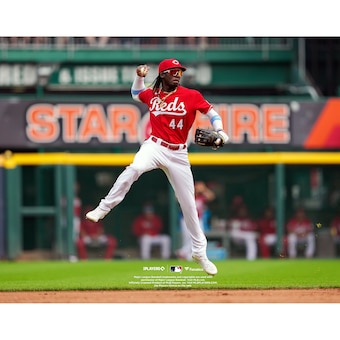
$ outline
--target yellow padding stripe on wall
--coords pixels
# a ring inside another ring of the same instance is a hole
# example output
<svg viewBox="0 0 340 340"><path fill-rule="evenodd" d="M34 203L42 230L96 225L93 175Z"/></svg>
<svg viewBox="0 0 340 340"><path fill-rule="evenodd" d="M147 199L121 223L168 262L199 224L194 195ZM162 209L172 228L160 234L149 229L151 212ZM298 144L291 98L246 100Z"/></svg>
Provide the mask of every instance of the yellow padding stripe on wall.
<svg viewBox="0 0 340 340"><path fill-rule="evenodd" d="M258 165L283 164L340 164L340 152L275 152L233 153L223 153L217 152L215 153L189 153L189 159L192 165ZM135 154L133 153L122 153L118 154L108 153L64 153L60 152L56 153L13 153L7 150L4 154L0 155L0 166L8 169L26 165L51 165L106 166L125 166L131 163Z"/></svg>

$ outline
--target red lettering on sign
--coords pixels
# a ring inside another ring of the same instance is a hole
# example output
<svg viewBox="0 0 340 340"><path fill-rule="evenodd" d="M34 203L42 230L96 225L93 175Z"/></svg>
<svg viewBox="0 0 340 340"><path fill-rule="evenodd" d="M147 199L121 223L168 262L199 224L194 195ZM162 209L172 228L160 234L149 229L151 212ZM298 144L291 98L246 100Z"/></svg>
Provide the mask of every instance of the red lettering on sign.
<svg viewBox="0 0 340 340"><path fill-rule="evenodd" d="M281 144L290 142L290 134L288 130L289 126L289 110L287 105L279 104L272 104L268 105L266 104L261 107L263 114L263 143L279 143Z"/></svg>
<svg viewBox="0 0 340 340"><path fill-rule="evenodd" d="M89 141L93 138L98 138L99 141L104 142L108 141L109 132L109 128L106 123L106 116L104 110L102 106L93 104L88 106L86 112L84 112L82 121L79 127L78 134L78 140L81 144Z"/></svg>
<svg viewBox="0 0 340 340"><path fill-rule="evenodd" d="M56 115L55 117L54 107L53 105L45 104L37 104L32 106L27 110L26 117L27 122L26 133L28 138L32 141L38 143L52 143L58 138L60 130L59 124Z"/></svg>
<svg viewBox="0 0 340 340"><path fill-rule="evenodd" d="M57 106L59 114L59 115L62 119L62 128L63 140L68 143L71 143L76 141L78 125L77 123L79 118L81 117L84 110L84 105L78 104L80 105L76 105L71 104L67 105L59 105Z"/></svg>
<svg viewBox="0 0 340 340"><path fill-rule="evenodd" d="M237 105L231 105L231 139L233 143L241 143L245 141L245 134L249 143L258 143L260 140L260 135L259 126L260 118L259 109L257 106L249 104L241 104Z"/></svg>
<svg viewBox="0 0 340 340"><path fill-rule="evenodd" d="M99 104L62 104L58 105L46 104L35 104L28 108L26 115L27 124L26 131L28 139L36 143L52 143L60 137L64 143L86 143L95 138L101 143L121 143L124 139L129 143L142 143L148 133L145 129L149 129L149 118L141 118L141 112L137 106L129 104L112 104L107 107L107 113L104 106ZM218 104L214 106L216 111L220 114L224 128L230 139L230 144L239 144L247 142L253 144L286 144L290 143L289 119L290 112L288 104L264 104L260 106L253 104ZM188 139L189 144L194 138L194 134L197 127L213 129L208 117L198 111Z"/></svg>

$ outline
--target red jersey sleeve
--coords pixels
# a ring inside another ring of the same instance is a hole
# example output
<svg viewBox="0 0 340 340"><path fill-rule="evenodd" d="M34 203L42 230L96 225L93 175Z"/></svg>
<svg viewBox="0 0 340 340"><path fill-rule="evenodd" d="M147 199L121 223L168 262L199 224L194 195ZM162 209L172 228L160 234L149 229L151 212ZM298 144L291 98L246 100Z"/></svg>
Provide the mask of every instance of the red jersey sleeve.
<svg viewBox="0 0 340 340"><path fill-rule="evenodd" d="M199 91L195 90L189 90L191 91L191 95L195 104L194 105L196 106L196 110L200 111L201 113L205 114L209 111L212 106L203 96Z"/></svg>

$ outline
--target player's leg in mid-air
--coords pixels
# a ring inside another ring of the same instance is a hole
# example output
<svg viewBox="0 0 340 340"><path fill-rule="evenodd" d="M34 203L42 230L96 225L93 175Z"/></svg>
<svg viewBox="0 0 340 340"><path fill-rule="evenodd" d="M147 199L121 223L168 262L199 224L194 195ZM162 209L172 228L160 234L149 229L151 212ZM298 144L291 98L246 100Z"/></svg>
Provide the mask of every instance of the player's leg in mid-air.
<svg viewBox="0 0 340 340"><path fill-rule="evenodd" d="M98 222L98 220L102 219L116 206L123 200L134 182L144 173L153 169L157 168L155 160L157 157L157 144L147 140L142 145L139 150L135 155L133 162L128 166L125 169L119 176L106 196L101 200L99 204L94 210L87 212L86 218L94 222Z"/></svg>
<svg viewBox="0 0 340 340"><path fill-rule="evenodd" d="M178 162L176 162L176 158L174 156L168 164L167 168L163 169L167 176L174 190L182 211L185 222L192 241L192 258L198 263L199 263L207 274L213 275L217 274L217 267L208 259L206 254L207 240L201 228L194 196L194 181L189 162L183 162L183 155L180 155L180 151L178 151Z"/></svg>

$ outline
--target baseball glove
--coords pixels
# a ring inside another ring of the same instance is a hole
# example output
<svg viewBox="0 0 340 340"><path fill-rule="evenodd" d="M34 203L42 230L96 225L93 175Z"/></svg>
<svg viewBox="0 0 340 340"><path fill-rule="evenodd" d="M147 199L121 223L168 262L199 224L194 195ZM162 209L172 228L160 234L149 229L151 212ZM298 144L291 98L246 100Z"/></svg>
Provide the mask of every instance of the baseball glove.
<svg viewBox="0 0 340 340"><path fill-rule="evenodd" d="M216 131L208 129L197 128L195 134L195 143L201 146L208 147L212 147L213 150L215 150L222 146L223 146L223 138Z"/></svg>

